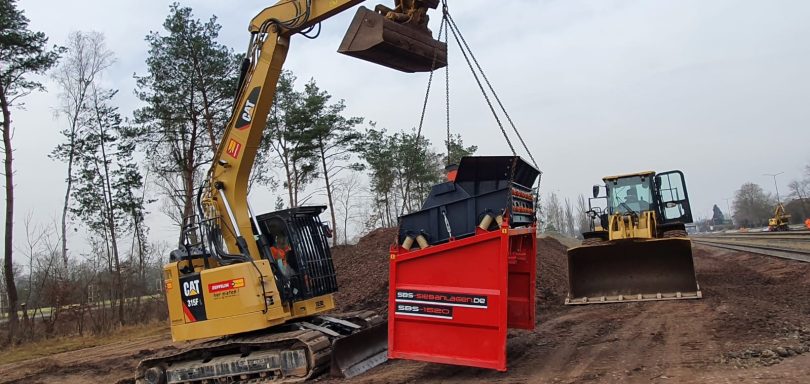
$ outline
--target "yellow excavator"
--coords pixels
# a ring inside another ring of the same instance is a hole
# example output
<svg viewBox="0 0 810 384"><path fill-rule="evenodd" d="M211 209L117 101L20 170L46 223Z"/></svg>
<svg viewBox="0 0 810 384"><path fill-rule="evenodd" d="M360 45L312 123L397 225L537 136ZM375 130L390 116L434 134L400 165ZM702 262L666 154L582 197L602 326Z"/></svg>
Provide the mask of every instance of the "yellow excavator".
<svg viewBox="0 0 810 384"><path fill-rule="evenodd" d="M773 218L769 218L768 229L770 231L788 231L790 230L789 226L791 215L786 213L785 209L782 203L778 202Z"/></svg>
<svg viewBox="0 0 810 384"><path fill-rule="evenodd" d="M593 187L593 199L589 200L590 231L584 233L582 246L568 249L569 289L565 304L582 304L701 298L702 294L696 279L691 248L685 225L693 221L683 172L677 170L657 174L649 171L603 178L604 185ZM590 203L594 199L607 199L606 209L593 208ZM607 190L605 196L599 196L601 189Z"/></svg>
<svg viewBox="0 0 810 384"><path fill-rule="evenodd" d="M340 314L327 313L335 308L334 294L337 290L335 271L327 241L330 230L318 218L324 207L300 207L259 215L253 213L247 199L248 180L282 68L293 36L307 33L324 20L358 4L363 0L282 0L260 12L249 24L250 44L242 65L239 85L232 112L205 182L196 195L196 215L186 230L189 241L170 255L170 262L164 266L164 281L173 341L209 340L141 360L136 373L136 383L160 384L230 382L299 382L330 369L333 374L350 378L386 360L386 329L384 319L371 312ZM427 27L427 9L438 7L438 0L397 0L394 8L379 6L373 11L360 6L339 49L342 53L406 72L426 72L446 66L447 45L434 39Z"/></svg>

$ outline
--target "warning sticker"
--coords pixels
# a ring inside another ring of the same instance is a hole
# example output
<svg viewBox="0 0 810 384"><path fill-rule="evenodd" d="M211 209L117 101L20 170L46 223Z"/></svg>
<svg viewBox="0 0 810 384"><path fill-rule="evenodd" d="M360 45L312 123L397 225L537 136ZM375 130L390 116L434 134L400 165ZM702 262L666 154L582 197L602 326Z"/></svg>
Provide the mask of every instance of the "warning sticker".
<svg viewBox="0 0 810 384"><path fill-rule="evenodd" d="M241 150L242 144L237 141L231 138L226 149L226 153L235 159L238 157Z"/></svg>
<svg viewBox="0 0 810 384"><path fill-rule="evenodd" d="M208 291L211 293L215 293L230 290L241 288L245 286L245 282L244 278L239 278L237 279L233 279L210 284L208 284Z"/></svg>

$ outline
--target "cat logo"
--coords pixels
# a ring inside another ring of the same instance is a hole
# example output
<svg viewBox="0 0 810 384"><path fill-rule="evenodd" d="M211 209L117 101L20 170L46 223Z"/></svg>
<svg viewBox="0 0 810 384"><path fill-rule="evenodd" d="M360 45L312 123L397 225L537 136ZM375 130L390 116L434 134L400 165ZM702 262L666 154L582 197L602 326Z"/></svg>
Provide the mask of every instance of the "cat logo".
<svg viewBox="0 0 810 384"><path fill-rule="evenodd" d="M256 105L249 100L247 100L242 114L241 118L249 123L252 119L252 113L253 109Z"/></svg>
<svg viewBox="0 0 810 384"><path fill-rule="evenodd" d="M254 87L251 91L240 112L238 116L239 116L235 125L235 129L241 130L246 128L250 126L255 108L262 87Z"/></svg>
<svg viewBox="0 0 810 384"><path fill-rule="evenodd" d="M226 153L235 159L239 157L238 156L241 150L242 144L237 141L231 138L226 149Z"/></svg>
<svg viewBox="0 0 810 384"><path fill-rule="evenodd" d="M192 281L187 281L183 283L183 291L185 296L188 297L195 296L199 295L200 289L199 285L200 281L198 280L190 280Z"/></svg>

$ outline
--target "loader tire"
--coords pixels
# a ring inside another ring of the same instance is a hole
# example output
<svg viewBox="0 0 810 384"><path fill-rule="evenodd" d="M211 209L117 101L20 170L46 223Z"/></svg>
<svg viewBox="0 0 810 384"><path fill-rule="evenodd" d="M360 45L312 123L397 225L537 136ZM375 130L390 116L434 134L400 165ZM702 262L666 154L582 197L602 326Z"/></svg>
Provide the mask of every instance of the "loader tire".
<svg viewBox="0 0 810 384"><path fill-rule="evenodd" d="M663 235L664 238L684 238L688 237L688 232L685 230L679 229L675 229L677 230L669 230L664 232Z"/></svg>

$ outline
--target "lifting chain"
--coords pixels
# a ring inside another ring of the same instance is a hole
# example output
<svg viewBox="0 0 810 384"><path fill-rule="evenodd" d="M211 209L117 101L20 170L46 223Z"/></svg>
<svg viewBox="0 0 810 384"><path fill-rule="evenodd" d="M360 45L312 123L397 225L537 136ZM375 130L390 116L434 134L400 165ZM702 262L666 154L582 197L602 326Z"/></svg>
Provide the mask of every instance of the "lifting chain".
<svg viewBox="0 0 810 384"><path fill-rule="evenodd" d="M451 32L489 108L492 113L505 140L513 156L518 155L487 91L488 89L534 166L539 172L539 167L534 157L501 100L461 32L449 12L446 0L442 0L442 7L443 15L438 34L437 40L441 41L443 36L446 47L449 42L449 36ZM445 81L447 165L449 165L451 148L449 59L445 71ZM434 74L437 56L434 54L433 62L429 76L416 136L416 145L419 145ZM510 184L514 182L517 160L512 163L510 175ZM406 179L406 191L410 190L411 178ZM512 204L511 192L508 197L508 209ZM539 191L535 195L535 208L538 204ZM407 205L407 196L406 203L402 205L402 213L404 213ZM541 170L537 180L538 188L542 174Z"/></svg>
<svg viewBox="0 0 810 384"><path fill-rule="evenodd" d="M424 99L416 136L416 144L418 149L421 139L421 135L430 94L434 74L437 60L438 52L434 52L432 64ZM449 27L448 13L444 11L444 14L437 37L437 40L441 40L443 33L445 34L445 40L447 40L446 34ZM408 205L409 198L406 194L401 213L404 214ZM410 189L411 181L411 177L407 177L406 180L405 193L407 194ZM449 134L449 105L448 107L448 136Z"/></svg>
<svg viewBox="0 0 810 384"><path fill-rule="evenodd" d="M482 78L501 110L531 161L534 166L539 172L534 202L535 210L539 205L539 185L542 174L536 161L498 95L474 54L462 34L451 15L446 10L446 0L443 0L444 7L449 29L461 51L482 93L513 155L517 156L513 145L481 81ZM511 186L514 181L517 163L517 157L516 157L512 163L509 181ZM509 192L508 198L507 209L511 209L513 205L513 198ZM481 78L477 75L480 73ZM532 220L536 220L536 216Z"/></svg>

